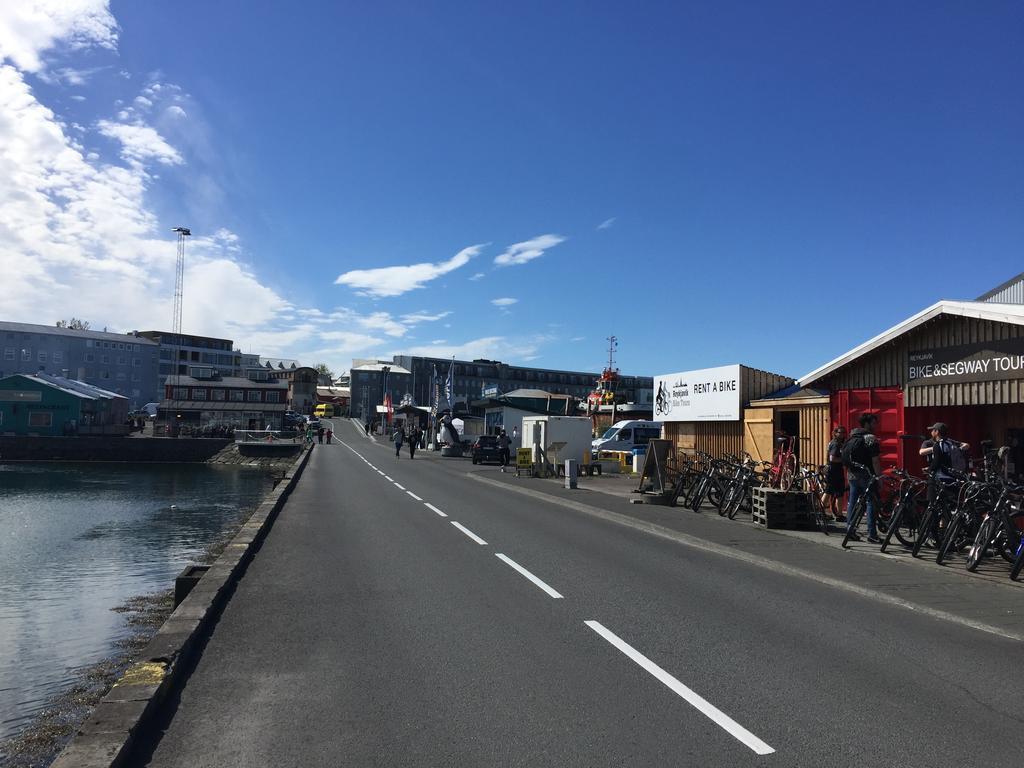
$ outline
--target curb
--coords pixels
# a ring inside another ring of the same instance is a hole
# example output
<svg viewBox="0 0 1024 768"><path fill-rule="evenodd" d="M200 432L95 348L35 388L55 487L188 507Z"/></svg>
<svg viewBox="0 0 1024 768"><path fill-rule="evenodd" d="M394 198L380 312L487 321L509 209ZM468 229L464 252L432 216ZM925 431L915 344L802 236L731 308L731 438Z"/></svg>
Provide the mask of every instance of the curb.
<svg viewBox="0 0 1024 768"><path fill-rule="evenodd" d="M223 610L230 590L241 577L300 477L312 453L311 445L289 468L281 482L269 493L184 600L167 619L133 663L100 702L52 764L50 768L115 768L124 764L135 746L137 736L153 723L162 703L183 680L183 671L200 641Z"/></svg>
<svg viewBox="0 0 1024 768"><path fill-rule="evenodd" d="M831 587L930 617L1018 642L1024 642L1024 634L934 608L802 568L793 566L758 555L745 552L691 535L679 532L655 523L639 520L624 514L555 496L531 489L518 487L471 473L466 474L478 482L505 489L567 508L620 525L650 534L679 544L793 577L810 580Z"/></svg>

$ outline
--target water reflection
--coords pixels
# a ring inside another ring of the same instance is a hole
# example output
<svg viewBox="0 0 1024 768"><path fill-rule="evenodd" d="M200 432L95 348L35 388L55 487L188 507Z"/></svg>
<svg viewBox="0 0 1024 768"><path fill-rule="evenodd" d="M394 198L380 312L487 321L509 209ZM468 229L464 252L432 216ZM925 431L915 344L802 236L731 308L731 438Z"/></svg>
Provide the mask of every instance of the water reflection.
<svg viewBox="0 0 1024 768"><path fill-rule="evenodd" d="M110 610L132 596L168 588L177 574L271 488L270 477L257 470L200 465L0 464L0 739L8 737L32 719L50 697L67 686L75 671L109 656L116 641L127 634L122 616Z"/></svg>

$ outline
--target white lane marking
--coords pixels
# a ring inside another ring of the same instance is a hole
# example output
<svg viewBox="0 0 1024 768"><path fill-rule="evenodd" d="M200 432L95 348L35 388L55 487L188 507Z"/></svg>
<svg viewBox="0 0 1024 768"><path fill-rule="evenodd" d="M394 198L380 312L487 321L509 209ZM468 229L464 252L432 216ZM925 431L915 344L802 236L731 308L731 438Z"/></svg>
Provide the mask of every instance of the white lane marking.
<svg viewBox="0 0 1024 768"><path fill-rule="evenodd" d="M382 476L385 476L385 473L381 470L377 469L378 474Z"/></svg>
<svg viewBox="0 0 1024 768"><path fill-rule="evenodd" d="M406 492L409 496L418 501L423 501L423 499L412 492L408 490L406 490Z"/></svg>
<svg viewBox="0 0 1024 768"><path fill-rule="evenodd" d="M456 521L450 521L452 525L461 531L470 538L480 545L485 545L488 543Z"/></svg>
<svg viewBox="0 0 1024 768"><path fill-rule="evenodd" d="M590 620L584 623L617 649L722 728L757 754L762 755L772 754L776 751L767 744L653 662L596 621Z"/></svg>
<svg viewBox="0 0 1024 768"><path fill-rule="evenodd" d="M384 476L386 480L387 480L390 482L396 482L389 476L388 476L385 474Z"/></svg>
<svg viewBox="0 0 1024 768"><path fill-rule="evenodd" d="M500 559L518 572L546 593L551 597L557 599L563 598L563 596L540 579L530 572L503 554L500 553L495 556Z"/></svg>
<svg viewBox="0 0 1024 768"><path fill-rule="evenodd" d="M393 481L395 486L399 489L402 490L406 490L404 486L403 486L397 482Z"/></svg>
<svg viewBox="0 0 1024 768"><path fill-rule="evenodd" d="M424 502L425 506L437 514L442 517L447 517L447 514L430 503Z"/></svg>

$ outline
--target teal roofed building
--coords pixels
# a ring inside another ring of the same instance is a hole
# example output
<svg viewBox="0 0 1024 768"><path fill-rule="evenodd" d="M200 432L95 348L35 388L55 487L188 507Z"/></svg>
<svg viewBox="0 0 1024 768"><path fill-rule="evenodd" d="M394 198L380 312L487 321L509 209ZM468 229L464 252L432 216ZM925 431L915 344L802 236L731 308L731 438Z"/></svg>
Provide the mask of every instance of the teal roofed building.
<svg viewBox="0 0 1024 768"><path fill-rule="evenodd" d="M41 373L37 374L17 374L0 379L0 434L10 436L64 436L106 434L127 434L128 399L124 396L75 380Z"/></svg>

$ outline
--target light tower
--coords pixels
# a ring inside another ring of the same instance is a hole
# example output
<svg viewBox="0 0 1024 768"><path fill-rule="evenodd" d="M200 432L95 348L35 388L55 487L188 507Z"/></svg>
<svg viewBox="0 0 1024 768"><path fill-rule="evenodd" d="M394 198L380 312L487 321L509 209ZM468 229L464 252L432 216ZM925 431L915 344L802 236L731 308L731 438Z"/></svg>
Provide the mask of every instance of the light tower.
<svg viewBox="0 0 1024 768"><path fill-rule="evenodd" d="M178 376L181 342L184 269L185 249L185 239L191 236L191 229L184 227L176 227L171 230L177 234L176 267L176 275L172 326L174 355L172 375ZM174 414L173 431L174 436L178 436L180 429L180 413L177 413L175 391L179 380L175 379L175 383L171 385L170 397L172 409Z"/></svg>

